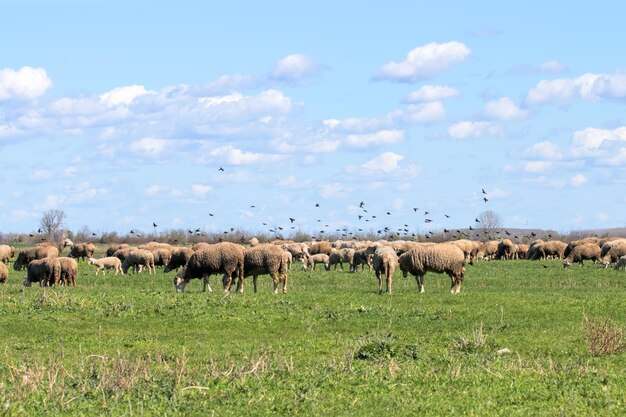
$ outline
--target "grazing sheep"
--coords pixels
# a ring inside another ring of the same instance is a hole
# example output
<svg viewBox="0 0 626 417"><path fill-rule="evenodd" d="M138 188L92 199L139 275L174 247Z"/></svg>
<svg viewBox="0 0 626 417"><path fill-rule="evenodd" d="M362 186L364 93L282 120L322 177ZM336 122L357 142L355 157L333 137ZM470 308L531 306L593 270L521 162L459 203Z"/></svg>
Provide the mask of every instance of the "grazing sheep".
<svg viewBox="0 0 626 417"><path fill-rule="evenodd" d="M5 245L0 245L0 261L8 264L8 262L12 259L15 254L15 249L13 246Z"/></svg>
<svg viewBox="0 0 626 417"><path fill-rule="evenodd" d="M575 246L574 246L570 253L563 263L563 267L566 268L570 267L574 263L579 263L583 266L583 260L593 260L593 262L600 261L601 257L601 251L599 246L595 243L587 243Z"/></svg>
<svg viewBox="0 0 626 417"><path fill-rule="evenodd" d="M518 246L509 239L505 239L498 243L498 249L495 256L496 259L503 259L508 260L515 259L518 250Z"/></svg>
<svg viewBox="0 0 626 417"><path fill-rule="evenodd" d="M75 243L71 248L70 252L68 256L72 258L76 258L77 259L82 258L83 261L93 256L96 249L95 245L92 243Z"/></svg>
<svg viewBox="0 0 626 417"><path fill-rule="evenodd" d="M518 244L517 259L526 259L527 254L529 249L529 245L521 243Z"/></svg>
<svg viewBox="0 0 626 417"><path fill-rule="evenodd" d="M118 275L118 273L124 274L122 270L122 262L118 257L110 256L111 257L106 257L98 259L92 258L93 257L88 258L88 263L97 266L95 275L98 275L99 271L103 271L104 276L106 273L106 269L115 269L115 275Z"/></svg>
<svg viewBox="0 0 626 417"><path fill-rule="evenodd" d="M317 264L323 264L326 271L330 270L330 259L329 255L323 253L320 253L309 256L308 258L302 260L302 268L305 272L309 268L314 271Z"/></svg>
<svg viewBox="0 0 626 417"><path fill-rule="evenodd" d="M48 245L39 245L34 247L23 249L18 255L15 261L13 266L14 270L18 271L29 264L31 261L40 259L49 258L55 258L59 256L59 251L56 246Z"/></svg>
<svg viewBox="0 0 626 417"><path fill-rule="evenodd" d="M622 270L626 269L626 256L621 256L614 266L614 269L617 270L622 269Z"/></svg>
<svg viewBox="0 0 626 417"><path fill-rule="evenodd" d="M155 266L162 266L164 267L169 264L172 256L172 252L170 249L163 247L159 248L148 250L153 254Z"/></svg>
<svg viewBox="0 0 626 417"><path fill-rule="evenodd" d="M308 249L308 253L311 255L319 254L323 254L330 255L332 248L331 244L329 242L325 241L320 241L322 242L317 242L310 245Z"/></svg>
<svg viewBox="0 0 626 417"><path fill-rule="evenodd" d="M614 240L616 241L609 242L604 245L601 250L601 261L605 268L611 263L618 261L620 257L626 255L626 239Z"/></svg>
<svg viewBox="0 0 626 417"><path fill-rule="evenodd" d="M361 271L363 271L366 264L368 267L368 272L371 272L372 264L372 255L367 253L367 248L363 248L361 249L355 250L353 257L352 270L353 272L357 272L359 264L361 267Z"/></svg>
<svg viewBox="0 0 626 417"><path fill-rule="evenodd" d="M445 244L432 245L417 247L408 251L399 257L399 264L405 278L410 273L415 276L420 293L424 293L424 277L427 272L446 273L451 277L451 294L458 294L460 291L461 283L464 279L465 267L465 255L463 251L455 245Z"/></svg>
<svg viewBox="0 0 626 417"><path fill-rule="evenodd" d="M535 245L529 249L529 252L533 252L532 256L527 257L532 260L545 259L563 259L563 255L568 245L562 241L554 240L540 243Z"/></svg>
<svg viewBox="0 0 626 417"><path fill-rule="evenodd" d="M0 284L1 284L5 283L8 279L9 272L6 264L0 262Z"/></svg>
<svg viewBox="0 0 626 417"><path fill-rule="evenodd" d="M589 243L593 243L598 245L601 249L602 245L599 245L599 239L596 237L588 237L586 238L585 238L569 242L569 243L564 252L563 256L566 258L568 257L572 250L574 248L577 246Z"/></svg>
<svg viewBox="0 0 626 417"><path fill-rule="evenodd" d="M78 275L78 267L77 262L74 258L66 257L59 257L55 258L60 262L60 284L64 285L69 287L71 285L76 288L76 283Z"/></svg>
<svg viewBox="0 0 626 417"><path fill-rule="evenodd" d="M164 274L174 270L177 271L179 267L184 267L187 262L194 252L191 248L182 247L180 248L176 248L171 254L170 260L164 268Z"/></svg>
<svg viewBox="0 0 626 417"><path fill-rule="evenodd" d="M191 279L202 278L204 283L203 291L212 291L209 281L210 275L217 273L224 273L225 291L229 290L232 283L233 272L239 277L239 281L238 288L243 292L244 262L244 251L242 246L228 242L222 242L194 252L181 272L176 275L174 279L174 283L177 292L182 292Z"/></svg>
<svg viewBox="0 0 626 417"><path fill-rule="evenodd" d="M127 274L130 267L134 267L133 268L136 273L140 272L142 266L148 268L148 274L151 275L155 273L154 258L153 254L149 251L144 249L133 249L126 257L122 263L122 270L124 274Z"/></svg>
<svg viewBox="0 0 626 417"><path fill-rule="evenodd" d="M22 283L26 287L30 287L33 282L39 282L41 286L50 286L58 284L60 280L61 267L57 257L51 258L35 259L28 263L27 270L27 276Z"/></svg>
<svg viewBox="0 0 626 417"><path fill-rule="evenodd" d="M278 286L280 281L284 282L282 288L283 293L287 293L287 273L289 260L291 253L284 251L281 247L271 244L260 244L253 247L244 249L244 277L253 275L254 292L257 293L257 281L258 275L269 274L272 278L273 282L274 294L278 294ZM238 290L243 293L243 287Z"/></svg>
<svg viewBox="0 0 626 417"><path fill-rule="evenodd" d="M106 257L110 257L115 255L114 254L116 251L130 247L130 245L125 243L123 244L118 244L112 245L108 247L105 253Z"/></svg>
<svg viewBox="0 0 626 417"><path fill-rule="evenodd" d="M491 240L486 242L481 245L475 255L475 258L479 260L490 260L494 258L498 250L499 242L495 240Z"/></svg>
<svg viewBox="0 0 626 417"><path fill-rule="evenodd" d="M336 248L332 248L330 256L329 254L329 268L334 265L334 270L336 270L337 265L339 265L343 271L342 255Z"/></svg>
<svg viewBox="0 0 626 417"><path fill-rule="evenodd" d="M545 242L541 239L537 239L530 243L528 251L526 257L526 259L533 259L535 255L536 247L540 244Z"/></svg>
<svg viewBox="0 0 626 417"><path fill-rule="evenodd" d="M128 247L118 249L111 255L107 255L109 256L113 256L119 258L123 263L126 258L127 258L131 251L136 250L137 250L137 248L128 246Z"/></svg>
<svg viewBox="0 0 626 417"><path fill-rule="evenodd" d="M398 257L393 247L381 246L374 252L372 261L374 270L377 278L378 279L379 293L382 293L382 277L385 276L386 282L386 290L390 295L392 292L393 276L398 263Z"/></svg>

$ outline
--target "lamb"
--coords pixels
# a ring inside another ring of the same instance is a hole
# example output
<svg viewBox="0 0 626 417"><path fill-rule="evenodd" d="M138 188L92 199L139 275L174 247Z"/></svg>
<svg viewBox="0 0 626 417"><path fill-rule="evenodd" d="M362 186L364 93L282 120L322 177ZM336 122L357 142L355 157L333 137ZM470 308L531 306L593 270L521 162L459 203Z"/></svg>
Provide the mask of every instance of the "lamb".
<svg viewBox="0 0 626 417"><path fill-rule="evenodd" d="M563 263L563 267L566 268L570 267L574 263L579 263L583 266L583 260L593 260L593 262L600 261L601 257L601 251L599 246L595 243L587 243L574 246L570 253Z"/></svg>
<svg viewBox="0 0 626 417"><path fill-rule="evenodd" d="M239 278L239 283L238 288L243 292L244 262L244 251L242 246L228 242L222 242L194 252L186 264L182 271L177 274L174 279L174 284L177 292L183 292L185 287L191 279L198 278L202 278L204 283L203 291L212 291L209 281L210 275L217 273L224 273L225 290L228 291L231 285L234 272Z"/></svg>
<svg viewBox="0 0 626 417"><path fill-rule="evenodd" d="M302 260L302 268L305 272L309 268L314 271L317 264L324 264L325 270L330 270L330 259L329 255L322 253L317 253L319 254L312 255L307 258Z"/></svg>
<svg viewBox="0 0 626 417"><path fill-rule="evenodd" d="M377 249L373 255L373 265L378 282L379 288L379 293L382 293L382 278L384 273L386 281L386 290L390 295L392 292L393 275L398 264L398 257L393 247L382 246Z"/></svg>
<svg viewBox="0 0 626 417"><path fill-rule="evenodd" d="M78 258L76 259L82 258L83 261L88 258L92 257L94 253L96 248L93 243L75 243L72 247L68 256L72 258Z"/></svg>
<svg viewBox="0 0 626 417"><path fill-rule="evenodd" d="M66 257L59 257L55 258L60 262L60 284L68 286L72 285L75 289L78 275L78 267L77 262L74 258Z"/></svg>
<svg viewBox="0 0 626 417"><path fill-rule="evenodd" d="M626 267L626 256L621 256L614 266L614 268L616 271L620 269L624 270Z"/></svg>
<svg viewBox="0 0 626 417"><path fill-rule="evenodd" d="M164 272L167 273L173 270L178 271L178 267L184 267L187 262L194 252L191 248L182 247L180 248L176 248L171 254L170 260L164 268Z"/></svg>
<svg viewBox="0 0 626 417"><path fill-rule="evenodd" d="M278 287L279 281L283 281L282 290L283 294L287 292L287 273L289 260L291 253L284 251L281 247L271 244L259 244L244 250L244 277L253 275L254 292L257 293L257 281L258 275L269 274L272 278L273 282L274 294L278 294ZM243 288L239 288L240 292L243 292Z"/></svg>
<svg viewBox="0 0 626 417"><path fill-rule="evenodd" d="M9 261L14 257L15 253L15 249L13 246L5 245L0 245L0 261L8 264Z"/></svg>
<svg viewBox="0 0 626 417"><path fill-rule="evenodd" d="M59 251L56 246L48 245L39 245L34 247L23 249L18 255L13 265L14 270L19 271L24 267L28 265L31 261L39 259L48 258L55 258L59 256Z"/></svg>
<svg viewBox="0 0 626 417"><path fill-rule="evenodd" d="M39 282L41 286L49 286L58 284L60 280L61 268L60 263L56 257L52 258L35 259L28 263L27 270L27 276L22 283L26 287L30 287L33 282Z"/></svg>
<svg viewBox="0 0 626 417"><path fill-rule="evenodd" d="M0 284L6 283L5 282L9 279L8 278L9 273L7 265L4 263L0 262Z"/></svg>
<svg viewBox="0 0 626 417"><path fill-rule="evenodd" d="M98 259L92 257L88 258L88 264L97 266L95 275L98 275L99 271L103 271L103 274L106 274L106 269L115 269L115 275L118 275L118 273L124 274L122 270L122 262L118 257L110 256L111 257L106 257Z"/></svg>
<svg viewBox="0 0 626 417"><path fill-rule="evenodd" d="M114 256L114 254L116 251L130 247L130 245L125 243L121 244L117 244L109 246L106 251L105 253L106 257Z"/></svg>
<svg viewBox="0 0 626 417"><path fill-rule="evenodd" d="M154 257L151 251L143 249L136 249L132 250L124 260L122 264L122 270L125 275L131 266L133 267L136 273L140 272L140 268L145 266L148 270L149 276L155 273L154 261Z"/></svg>
<svg viewBox="0 0 626 417"><path fill-rule="evenodd" d="M410 273L415 276L420 293L424 293L424 277L427 272L446 273L451 277L451 294L458 294L460 291L461 283L464 279L465 267L465 255L463 251L455 245L445 244L432 245L417 247L408 251L399 257L399 264L405 278Z"/></svg>

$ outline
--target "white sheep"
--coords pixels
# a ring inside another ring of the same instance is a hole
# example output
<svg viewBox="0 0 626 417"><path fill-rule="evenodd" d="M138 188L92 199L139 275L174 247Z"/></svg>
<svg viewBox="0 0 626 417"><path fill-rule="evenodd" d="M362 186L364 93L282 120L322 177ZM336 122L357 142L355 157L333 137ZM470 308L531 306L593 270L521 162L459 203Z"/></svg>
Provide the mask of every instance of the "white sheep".
<svg viewBox="0 0 626 417"><path fill-rule="evenodd" d="M120 259L116 257L112 256L111 257L107 257L96 259L92 257L88 258L88 263L92 265L96 265L97 267L95 275L98 275L99 271L103 271L103 274L106 274L106 269L115 269L115 275L118 275L118 273L124 274L122 270L122 263Z"/></svg>

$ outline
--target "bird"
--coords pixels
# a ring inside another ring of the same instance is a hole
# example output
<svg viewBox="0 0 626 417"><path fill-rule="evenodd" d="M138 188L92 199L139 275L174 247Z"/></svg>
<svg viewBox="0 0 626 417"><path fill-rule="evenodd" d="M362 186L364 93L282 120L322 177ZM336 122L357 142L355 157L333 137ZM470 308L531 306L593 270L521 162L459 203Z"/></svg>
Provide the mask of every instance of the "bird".
<svg viewBox="0 0 626 417"><path fill-rule="evenodd" d="M548 266L542 264L543 268L548 268Z"/></svg>
<svg viewBox="0 0 626 417"><path fill-rule="evenodd" d="M478 223L480 223L480 220L476 218L475 217L475 222Z"/></svg>
<svg viewBox="0 0 626 417"><path fill-rule="evenodd" d="M417 212L418 208L414 207L413 210L415 212Z"/></svg>
<svg viewBox="0 0 626 417"><path fill-rule="evenodd" d="M386 213L387 215L391 215L391 214L388 210Z"/></svg>
<svg viewBox="0 0 626 417"><path fill-rule="evenodd" d="M133 229L132 231L131 229L130 234L134 234L135 233Z"/></svg>
<svg viewBox="0 0 626 417"><path fill-rule="evenodd" d="M255 208L255 205L251 205L250 208Z"/></svg>
<svg viewBox="0 0 626 417"><path fill-rule="evenodd" d="M295 222L295 219L290 217L289 218L289 219L291 223Z"/></svg>
<svg viewBox="0 0 626 417"><path fill-rule="evenodd" d="M317 203L316 202L315 207L320 207L320 205L321 204Z"/></svg>
<svg viewBox="0 0 626 417"><path fill-rule="evenodd" d="M92 232L92 236L96 236L98 235L94 232Z"/></svg>
<svg viewBox="0 0 626 417"><path fill-rule="evenodd" d="M43 232L41 228L39 228L38 231L38 233L42 233Z"/></svg>
<svg viewBox="0 0 626 417"><path fill-rule="evenodd" d="M209 213L209 216L213 217L214 215L211 213Z"/></svg>
<svg viewBox="0 0 626 417"><path fill-rule="evenodd" d="M279 226L278 229L282 231L283 229L283 228Z"/></svg>
<svg viewBox="0 0 626 417"><path fill-rule="evenodd" d="M222 171L223 173L224 169L223 167L219 167L219 170L217 171Z"/></svg>
<svg viewBox="0 0 626 417"><path fill-rule="evenodd" d="M158 226L154 221L153 223L153 227L156 228Z"/></svg>
<svg viewBox="0 0 626 417"><path fill-rule="evenodd" d="M189 235L190 234L191 234L195 233L191 230L188 230Z"/></svg>
<svg viewBox="0 0 626 417"><path fill-rule="evenodd" d="M28 235L31 237L33 237L35 235L31 233L31 234Z"/></svg>
<svg viewBox="0 0 626 417"><path fill-rule="evenodd" d="M509 232L505 230L505 234L508 236L512 235L509 233L511 232Z"/></svg>
<svg viewBox="0 0 626 417"><path fill-rule="evenodd" d="M482 190L482 193L486 195L488 193L483 189L485 188L480 189Z"/></svg>
<svg viewBox="0 0 626 417"><path fill-rule="evenodd" d="M360 208L364 208L363 207L365 203L362 201L361 201L359 205Z"/></svg>
<svg viewBox="0 0 626 417"><path fill-rule="evenodd" d="M444 233L449 233L450 231L449 230L444 228Z"/></svg>
<svg viewBox="0 0 626 417"><path fill-rule="evenodd" d="M424 215L429 215L430 214L427 210L426 212L425 210Z"/></svg>
<svg viewBox="0 0 626 417"><path fill-rule="evenodd" d="M469 225L469 230L474 230L471 225L470 227Z"/></svg>
<svg viewBox="0 0 626 417"><path fill-rule="evenodd" d="M425 218L425 223L431 223L432 221L432 220L427 218L426 220Z"/></svg>
<svg viewBox="0 0 626 417"><path fill-rule="evenodd" d="M363 216L362 215L358 215L359 220L361 220Z"/></svg>
<svg viewBox="0 0 626 417"><path fill-rule="evenodd" d="M483 197L483 199L485 203L489 201L488 200L486 197Z"/></svg>
<svg viewBox="0 0 626 417"><path fill-rule="evenodd" d="M450 216L446 214L443 215L447 218L450 218Z"/></svg>

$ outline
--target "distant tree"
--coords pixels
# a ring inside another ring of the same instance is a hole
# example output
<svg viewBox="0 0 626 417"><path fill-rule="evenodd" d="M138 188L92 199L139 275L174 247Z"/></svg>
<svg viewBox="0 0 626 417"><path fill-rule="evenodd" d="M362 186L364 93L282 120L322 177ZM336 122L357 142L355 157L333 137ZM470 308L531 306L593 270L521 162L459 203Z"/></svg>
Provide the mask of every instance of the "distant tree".
<svg viewBox="0 0 626 417"><path fill-rule="evenodd" d="M498 229L502 228L502 219L498 214L491 210L487 210L480 213L476 218L480 221L479 226L486 234L490 235Z"/></svg>
<svg viewBox="0 0 626 417"><path fill-rule="evenodd" d="M62 231L62 227L63 227L66 216L65 212L63 210L55 209L50 209L43 213L42 217L40 221L40 225L41 233L48 235L51 238L56 239L58 233Z"/></svg>

